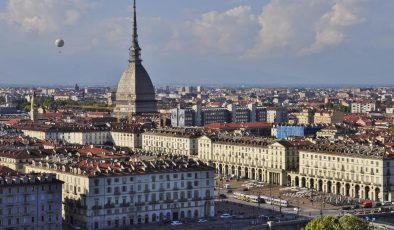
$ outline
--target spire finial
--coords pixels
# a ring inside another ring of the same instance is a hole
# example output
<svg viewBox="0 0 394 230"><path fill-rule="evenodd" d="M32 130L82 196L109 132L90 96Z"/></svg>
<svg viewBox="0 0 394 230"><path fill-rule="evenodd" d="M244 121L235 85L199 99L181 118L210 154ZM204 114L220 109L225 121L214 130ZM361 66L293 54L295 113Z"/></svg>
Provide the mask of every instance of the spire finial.
<svg viewBox="0 0 394 230"><path fill-rule="evenodd" d="M142 61L141 58L141 49L138 42L137 23L136 3L136 0L134 0L133 9L134 13L133 18L133 26L132 43L130 48L129 49L129 62L132 62L139 63Z"/></svg>

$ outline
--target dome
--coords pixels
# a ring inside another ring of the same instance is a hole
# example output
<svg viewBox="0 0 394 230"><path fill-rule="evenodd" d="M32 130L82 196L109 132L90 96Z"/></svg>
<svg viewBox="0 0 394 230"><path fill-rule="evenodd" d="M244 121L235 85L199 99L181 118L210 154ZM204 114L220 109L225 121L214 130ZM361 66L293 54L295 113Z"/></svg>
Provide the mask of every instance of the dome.
<svg viewBox="0 0 394 230"><path fill-rule="evenodd" d="M116 95L118 100L131 100L129 99L136 100L155 100L155 93L153 85L151 80L147 72L142 64L129 63L126 69L123 73L119 81Z"/></svg>
<svg viewBox="0 0 394 230"><path fill-rule="evenodd" d="M157 112L155 97L155 91L151 80L147 72L141 63L131 62L123 73L119 81L117 89L116 98L116 107L115 112L128 113L130 112L134 114L139 113L144 113ZM126 114L121 117L127 116Z"/></svg>

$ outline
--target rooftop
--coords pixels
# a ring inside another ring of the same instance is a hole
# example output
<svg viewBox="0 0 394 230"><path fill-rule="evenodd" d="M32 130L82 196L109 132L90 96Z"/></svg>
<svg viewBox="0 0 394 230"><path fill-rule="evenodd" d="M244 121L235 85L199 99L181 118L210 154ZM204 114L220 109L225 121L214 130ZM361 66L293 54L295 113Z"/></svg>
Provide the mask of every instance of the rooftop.
<svg viewBox="0 0 394 230"><path fill-rule="evenodd" d="M159 173L187 171L196 171L215 170L203 162L182 156L168 156L156 155L155 159L143 160L139 157L123 161L111 160L105 160L107 161L100 160L96 161L92 160L79 160L75 158L63 158L53 157L38 161L33 161L31 166L50 169L55 173L56 171L89 177L106 176L120 176L135 175Z"/></svg>

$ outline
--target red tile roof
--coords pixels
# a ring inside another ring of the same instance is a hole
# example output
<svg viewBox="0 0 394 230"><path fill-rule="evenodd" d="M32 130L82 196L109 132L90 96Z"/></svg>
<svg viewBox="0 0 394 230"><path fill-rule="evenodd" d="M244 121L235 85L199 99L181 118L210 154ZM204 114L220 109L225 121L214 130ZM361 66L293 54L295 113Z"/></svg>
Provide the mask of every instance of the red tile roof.
<svg viewBox="0 0 394 230"><path fill-rule="evenodd" d="M234 129L245 128L271 128L272 126L272 124L263 122L246 122L244 123L212 123L205 126L206 128L215 129L219 129L230 128Z"/></svg>

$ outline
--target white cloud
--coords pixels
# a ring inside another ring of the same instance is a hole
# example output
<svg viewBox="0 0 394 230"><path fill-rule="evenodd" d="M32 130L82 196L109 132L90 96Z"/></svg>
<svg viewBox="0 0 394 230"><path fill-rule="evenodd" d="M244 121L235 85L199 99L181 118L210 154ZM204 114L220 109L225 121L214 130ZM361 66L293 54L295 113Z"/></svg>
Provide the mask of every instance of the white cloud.
<svg viewBox="0 0 394 230"><path fill-rule="evenodd" d="M359 5L367 0L272 0L263 7L259 16L253 13L250 6L240 6L221 12L213 11L202 14L198 19L173 26L173 35L167 47L171 49L192 49L196 51L208 52L212 51L227 54L235 54L239 57L273 57L289 55L304 55L320 52L327 48L336 46L344 42L347 36L347 29L364 21Z"/></svg>
<svg viewBox="0 0 394 230"><path fill-rule="evenodd" d="M197 20L185 22L184 24L173 27L173 35L167 47L169 49L197 49L202 52L211 51L215 52L219 51L226 54L233 53L238 53L247 48L252 43L258 28L257 18L252 14L250 6L241 6L222 12L213 11L202 14Z"/></svg>
<svg viewBox="0 0 394 230"><path fill-rule="evenodd" d="M66 1L52 0L9 0L5 11L0 13L0 23L5 23L14 27L23 32L34 32L43 33L56 31L65 25L72 25L76 23L80 17L81 13L94 7L95 5L94 1L90 0L70 0Z"/></svg>
<svg viewBox="0 0 394 230"><path fill-rule="evenodd" d="M142 47L146 50L172 52L176 50L183 53L190 52L216 55L221 54L237 57L258 58L262 57L269 58L281 56L311 55L339 45L346 42L352 27L365 21L366 6L362 4L370 0L271 0L256 13L251 6L242 5L222 11L211 11L203 13L196 18L185 21L171 21L162 17L148 18L139 18L139 29ZM124 17L101 17L96 21L82 20L85 13L95 7L97 0L7 0L7 7L5 11L0 13L0 23L6 23L10 25L12 30L16 29L23 32L36 32L44 34L54 32L65 31L72 25L78 25L78 28L69 33L74 33L81 37L81 46L92 47L100 46L121 48L128 47L130 42L131 24L130 18ZM235 4L244 4L245 1L234 0Z"/></svg>
<svg viewBox="0 0 394 230"><path fill-rule="evenodd" d="M68 25L72 25L76 23L80 17L80 13L76 10L67 10L65 14L66 18L64 24Z"/></svg>
<svg viewBox="0 0 394 230"><path fill-rule="evenodd" d="M325 48L338 45L344 41L346 37L346 28L360 23L365 19L359 15L360 13L357 5L350 2L345 3L344 1L340 1L342 2L337 2L332 6L331 10L322 16L316 25L315 32L315 39L313 43L308 47L304 48L300 50L300 54L310 54L322 51Z"/></svg>

